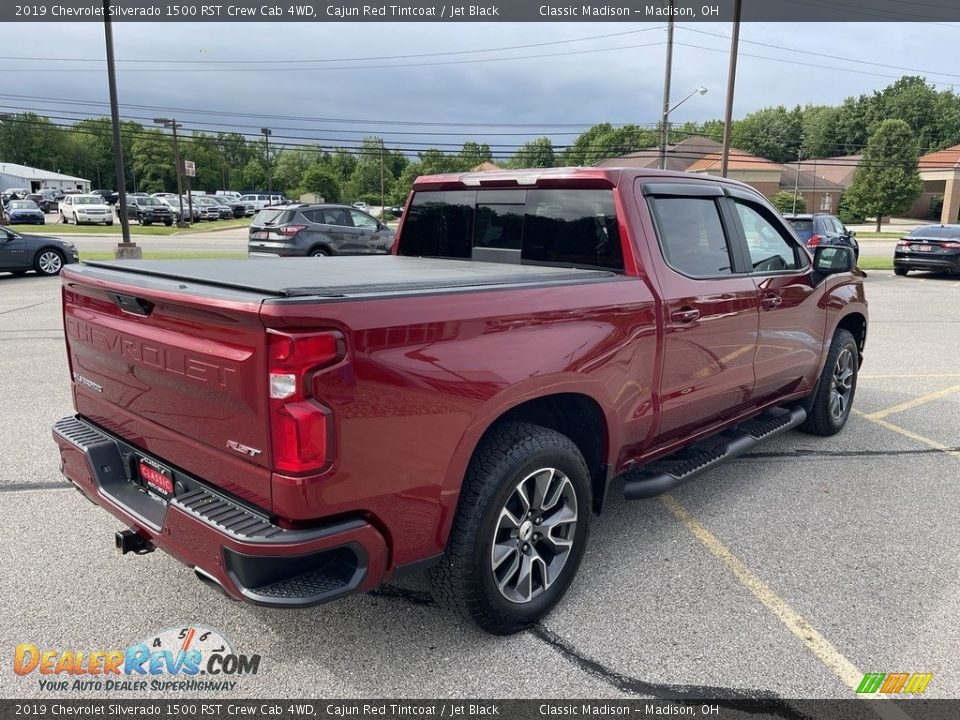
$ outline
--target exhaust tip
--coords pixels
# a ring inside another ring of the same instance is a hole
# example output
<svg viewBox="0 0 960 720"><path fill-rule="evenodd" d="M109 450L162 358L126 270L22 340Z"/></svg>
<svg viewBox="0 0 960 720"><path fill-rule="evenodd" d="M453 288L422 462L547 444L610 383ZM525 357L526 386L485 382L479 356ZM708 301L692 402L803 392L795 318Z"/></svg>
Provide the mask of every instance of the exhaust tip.
<svg viewBox="0 0 960 720"><path fill-rule="evenodd" d="M133 553L139 555L143 555L151 552L155 550L155 546L147 539L132 529L124 529L115 533L115 545L122 555Z"/></svg>

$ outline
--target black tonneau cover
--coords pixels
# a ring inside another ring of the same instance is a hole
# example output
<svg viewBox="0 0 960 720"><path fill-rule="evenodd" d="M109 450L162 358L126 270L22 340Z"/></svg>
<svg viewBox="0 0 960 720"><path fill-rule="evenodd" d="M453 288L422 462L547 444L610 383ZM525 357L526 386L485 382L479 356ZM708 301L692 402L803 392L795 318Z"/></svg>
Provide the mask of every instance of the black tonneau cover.
<svg viewBox="0 0 960 720"><path fill-rule="evenodd" d="M90 267L190 283L283 297L327 297L336 298L403 293L412 293L497 286L528 286L532 284L567 284L598 281L618 277L615 273L602 270L562 268L457 260L388 256L313 258L140 261L99 261L85 263Z"/></svg>

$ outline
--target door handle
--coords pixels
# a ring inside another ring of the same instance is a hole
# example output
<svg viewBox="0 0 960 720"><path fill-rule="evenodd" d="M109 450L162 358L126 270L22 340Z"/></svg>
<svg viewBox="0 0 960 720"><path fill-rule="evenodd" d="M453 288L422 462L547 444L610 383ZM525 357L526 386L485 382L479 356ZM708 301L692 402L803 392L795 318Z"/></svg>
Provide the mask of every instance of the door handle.
<svg viewBox="0 0 960 720"><path fill-rule="evenodd" d="M765 296L761 299L761 306L766 309L773 309L777 307L782 304L782 296L772 294Z"/></svg>
<svg viewBox="0 0 960 720"><path fill-rule="evenodd" d="M671 320L675 322L685 323L689 323L699 318L700 314L699 310L691 308L686 308L671 312Z"/></svg>

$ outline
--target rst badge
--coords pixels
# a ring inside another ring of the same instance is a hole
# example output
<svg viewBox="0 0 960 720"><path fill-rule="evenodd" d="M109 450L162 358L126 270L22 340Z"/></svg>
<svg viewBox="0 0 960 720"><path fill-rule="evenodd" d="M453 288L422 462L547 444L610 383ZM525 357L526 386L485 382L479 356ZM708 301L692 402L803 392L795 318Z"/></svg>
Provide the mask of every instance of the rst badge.
<svg viewBox="0 0 960 720"><path fill-rule="evenodd" d="M261 450L247 446L232 440L228 440L225 445L231 449L246 455L250 457L254 457L261 454Z"/></svg>

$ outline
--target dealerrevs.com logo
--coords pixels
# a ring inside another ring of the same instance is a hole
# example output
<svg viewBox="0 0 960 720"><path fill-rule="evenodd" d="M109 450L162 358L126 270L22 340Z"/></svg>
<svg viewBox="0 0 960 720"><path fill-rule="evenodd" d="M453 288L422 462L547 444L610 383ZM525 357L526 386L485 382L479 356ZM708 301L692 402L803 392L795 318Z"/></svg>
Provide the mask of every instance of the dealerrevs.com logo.
<svg viewBox="0 0 960 720"><path fill-rule="evenodd" d="M59 692L86 691L111 692L178 691L235 691L239 683L236 677L258 674L261 655L238 654L220 631L198 626L167 628L123 649L66 650L43 648L31 643L17 644L14 654L14 673L24 677L37 677L40 691Z"/></svg>

